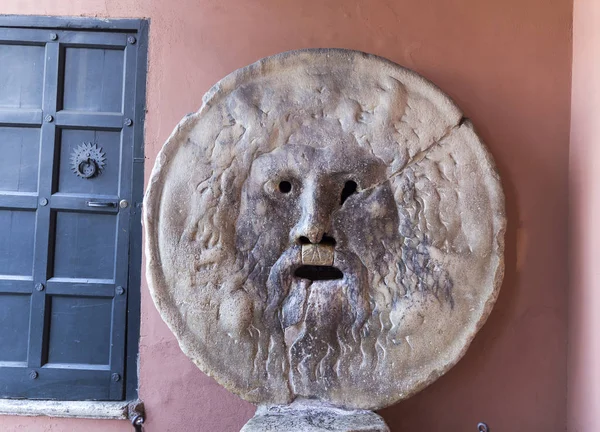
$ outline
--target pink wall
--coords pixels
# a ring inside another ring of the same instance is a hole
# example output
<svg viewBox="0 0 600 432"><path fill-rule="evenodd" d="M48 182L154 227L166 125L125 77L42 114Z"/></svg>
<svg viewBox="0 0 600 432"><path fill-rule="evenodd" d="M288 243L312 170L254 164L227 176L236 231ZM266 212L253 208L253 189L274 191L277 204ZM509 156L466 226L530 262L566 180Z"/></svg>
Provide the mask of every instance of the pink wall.
<svg viewBox="0 0 600 432"><path fill-rule="evenodd" d="M384 56L422 73L452 96L474 122L495 157L502 176L507 199L508 226L505 282L494 312L463 361L439 381L415 397L381 412L394 431L475 431L477 421L484 420L496 431L562 431L566 420L567 252L567 205L571 68L571 44L572 0L518 0L488 1L476 0L300 0L175 0L0 0L0 13L103 16L108 17L150 17L151 25L146 142L147 174L162 143L183 115L198 108L204 92L222 76L261 57L292 49L308 47L340 47L362 50ZM237 431L253 413L253 407L227 392L197 370L183 355L154 308L144 285L141 354L141 396L146 404L148 416L146 431ZM61 419L0 417L0 431L132 431L126 422Z"/></svg>
<svg viewBox="0 0 600 432"><path fill-rule="evenodd" d="M600 71L600 3L596 0L576 0L574 7L573 64L570 165L570 264L571 278L570 282L568 376L568 431L577 432L600 430L600 349L600 266L600 234L598 214L600 207L600 177L598 164L600 160Z"/></svg>

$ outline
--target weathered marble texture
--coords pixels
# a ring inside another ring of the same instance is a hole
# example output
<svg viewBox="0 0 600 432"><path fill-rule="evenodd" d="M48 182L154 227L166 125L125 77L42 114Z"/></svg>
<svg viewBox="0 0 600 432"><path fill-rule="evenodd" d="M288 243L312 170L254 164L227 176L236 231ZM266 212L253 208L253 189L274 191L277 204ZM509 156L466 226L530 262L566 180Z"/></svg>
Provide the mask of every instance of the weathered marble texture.
<svg viewBox="0 0 600 432"><path fill-rule="evenodd" d="M270 57L226 76L208 92L199 111L182 119L156 160L145 199L147 275L154 302L186 353L203 371L245 399L258 404L286 404L298 397L317 398L350 409L377 409L417 393L453 366L463 355L490 312L502 281L505 220L503 191L492 159L468 120L447 96L420 76L382 58L346 50L303 50Z"/></svg>
<svg viewBox="0 0 600 432"><path fill-rule="evenodd" d="M242 428L240 432L391 432L384 421L379 415L367 410L343 410L325 403L307 400L296 401L289 405L281 406L262 406L258 408L255 416Z"/></svg>

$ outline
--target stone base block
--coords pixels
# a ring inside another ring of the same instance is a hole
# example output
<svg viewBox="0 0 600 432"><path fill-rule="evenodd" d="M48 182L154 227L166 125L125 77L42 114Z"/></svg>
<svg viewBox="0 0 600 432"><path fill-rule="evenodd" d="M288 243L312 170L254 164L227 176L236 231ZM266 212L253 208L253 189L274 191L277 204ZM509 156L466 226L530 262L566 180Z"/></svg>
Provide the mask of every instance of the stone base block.
<svg viewBox="0 0 600 432"><path fill-rule="evenodd" d="M383 419L374 412L365 410L346 410L318 401L305 400L296 401L289 405L267 406L259 406L255 415L239 432L390 432Z"/></svg>

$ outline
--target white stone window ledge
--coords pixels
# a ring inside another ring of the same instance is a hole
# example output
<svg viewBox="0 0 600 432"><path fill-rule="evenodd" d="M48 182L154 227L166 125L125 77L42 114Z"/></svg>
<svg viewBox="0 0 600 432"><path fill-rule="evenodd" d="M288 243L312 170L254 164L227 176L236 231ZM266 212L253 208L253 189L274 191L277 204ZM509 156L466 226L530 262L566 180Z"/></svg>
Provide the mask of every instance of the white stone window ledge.
<svg viewBox="0 0 600 432"><path fill-rule="evenodd" d="M122 401L116 402L94 401L65 401L43 400L11 399L0 399L0 415L35 416L61 417L70 418L105 419L121 419L125 420L134 418L138 414L143 414L143 404L140 400L134 401Z"/></svg>

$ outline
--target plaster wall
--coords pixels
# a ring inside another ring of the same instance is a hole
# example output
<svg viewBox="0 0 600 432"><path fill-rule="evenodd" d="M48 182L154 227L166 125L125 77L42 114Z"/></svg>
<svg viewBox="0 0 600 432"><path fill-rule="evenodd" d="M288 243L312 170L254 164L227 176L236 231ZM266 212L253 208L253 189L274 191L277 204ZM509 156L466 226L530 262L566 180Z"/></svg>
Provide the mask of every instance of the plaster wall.
<svg viewBox="0 0 600 432"><path fill-rule="evenodd" d="M292 49L311 47L336 47L357 49L381 55L423 74L456 100L492 150L502 177L507 200L508 225L505 281L495 310L463 360L443 378L412 399L381 411L393 431L474 431L478 421L486 421L494 431L563 431L566 419L567 253L567 207L571 70L571 47L572 0L395 0L245 0L0 0L0 14L75 15L106 17L146 17L151 19L146 132L146 178L162 144L182 116L199 108L203 93L225 74L265 56ZM188 361L156 312L144 283L142 290L140 394L147 407L147 432L237 431L252 415L255 407L226 392ZM133 430L127 422L15 417L4 416L0 418L0 431L63 431L112 432Z"/></svg>
<svg viewBox="0 0 600 432"><path fill-rule="evenodd" d="M600 53L597 49L600 45L600 3L593 0L576 0L574 6L573 57L570 168L570 268L568 376L568 430L574 432L600 430L600 371L598 359L600 352L600 339L597 332L600 327L600 266L598 260L600 253L598 218L600 207L600 147L598 143L600 138Z"/></svg>

